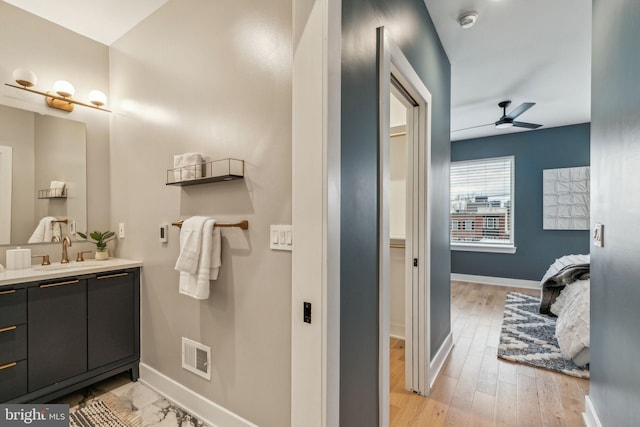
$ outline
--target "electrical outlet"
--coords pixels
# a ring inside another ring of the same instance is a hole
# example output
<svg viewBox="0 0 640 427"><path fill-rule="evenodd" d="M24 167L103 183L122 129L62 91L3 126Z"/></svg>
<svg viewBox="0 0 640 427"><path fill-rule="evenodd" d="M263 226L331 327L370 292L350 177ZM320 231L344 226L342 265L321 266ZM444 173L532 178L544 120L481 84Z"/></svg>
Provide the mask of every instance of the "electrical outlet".
<svg viewBox="0 0 640 427"><path fill-rule="evenodd" d="M123 223L119 223L118 232L118 238L121 239L125 238L125 224Z"/></svg>

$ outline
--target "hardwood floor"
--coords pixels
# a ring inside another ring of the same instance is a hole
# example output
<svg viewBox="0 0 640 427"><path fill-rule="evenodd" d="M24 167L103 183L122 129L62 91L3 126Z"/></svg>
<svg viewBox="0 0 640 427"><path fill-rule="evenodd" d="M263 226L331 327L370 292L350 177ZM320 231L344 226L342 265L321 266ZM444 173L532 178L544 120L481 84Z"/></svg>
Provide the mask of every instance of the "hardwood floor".
<svg viewBox="0 0 640 427"><path fill-rule="evenodd" d="M566 427L583 426L584 397L589 391L589 381L523 365L511 363L497 358L497 353L505 299L508 292L515 291L538 296L539 291L457 282L452 282L452 327L454 347L428 398L417 395L404 390L404 340L391 339L390 398L390 421L392 427L425 426L479 427L484 426L537 427Z"/></svg>

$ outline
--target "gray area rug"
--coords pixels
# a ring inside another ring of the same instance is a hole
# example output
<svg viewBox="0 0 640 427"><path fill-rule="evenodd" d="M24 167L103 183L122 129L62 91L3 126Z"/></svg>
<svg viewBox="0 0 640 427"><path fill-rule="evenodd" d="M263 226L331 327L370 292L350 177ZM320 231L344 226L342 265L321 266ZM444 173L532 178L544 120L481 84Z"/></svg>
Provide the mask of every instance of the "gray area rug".
<svg viewBox="0 0 640 427"><path fill-rule="evenodd" d="M507 360L550 370L581 378L589 379L589 370L575 365L571 360L565 359L560 350L555 336L556 318L539 313L540 298L510 291L507 295L498 353L498 357Z"/></svg>

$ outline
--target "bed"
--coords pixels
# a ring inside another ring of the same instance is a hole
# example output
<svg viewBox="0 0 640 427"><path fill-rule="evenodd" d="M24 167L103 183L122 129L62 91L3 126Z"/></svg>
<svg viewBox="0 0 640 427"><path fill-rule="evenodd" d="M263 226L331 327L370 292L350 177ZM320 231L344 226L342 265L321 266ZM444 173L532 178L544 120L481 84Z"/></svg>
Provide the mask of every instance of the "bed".
<svg viewBox="0 0 640 427"><path fill-rule="evenodd" d="M540 313L557 316L556 327L556 336L560 348L565 358L573 360L576 365L583 366L589 364L590 328L590 262L589 255L567 255L556 260L548 269L540 283L541 293Z"/></svg>

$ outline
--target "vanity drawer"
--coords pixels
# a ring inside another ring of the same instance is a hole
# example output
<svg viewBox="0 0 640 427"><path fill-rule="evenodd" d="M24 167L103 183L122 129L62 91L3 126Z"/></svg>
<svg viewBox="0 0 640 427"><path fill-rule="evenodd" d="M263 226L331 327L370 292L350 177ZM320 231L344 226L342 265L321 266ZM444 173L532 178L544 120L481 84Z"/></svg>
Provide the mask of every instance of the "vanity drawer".
<svg viewBox="0 0 640 427"><path fill-rule="evenodd" d="M27 329L26 325L20 325L14 326L0 328L0 366L14 361L26 359L27 357Z"/></svg>
<svg viewBox="0 0 640 427"><path fill-rule="evenodd" d="M25 289L6 289L0 288L0 328L26 323L27 317L26 292Z"/></svg>
<svg viewBox="0 0 640 427"><path fill-rule="evenodd" d="M0 365L0 402L4 402L27 393L27 365L26 361L19 361Z"/></svg>

